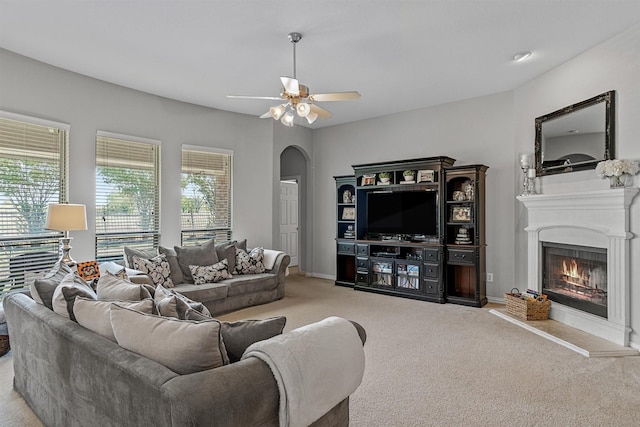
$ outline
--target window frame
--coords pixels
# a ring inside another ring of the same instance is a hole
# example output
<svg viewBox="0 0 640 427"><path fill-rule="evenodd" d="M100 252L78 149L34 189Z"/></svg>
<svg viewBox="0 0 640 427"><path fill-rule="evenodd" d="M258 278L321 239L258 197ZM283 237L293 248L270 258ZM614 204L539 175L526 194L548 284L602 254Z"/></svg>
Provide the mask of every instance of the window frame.
<svg viewBox="0 0 640 427"><path fill-rule="evenodd" d="M98 262L109 261L122 261L122 250L124 246L129 246L140 250L157 249L160 243L161 231L161 211L160 207L161 199L161 153L162 141L154 139L98 130L96 134L96 181L95 185L96 193L95 209L96 208L94 223L95 227L95 258ZM102 207L98 205L99 201L99 191L98 187L99 169L104 161L109 161L99 159L99 141L103 138L134 144L145 144L155 147L152 162L152 171L154 175L154 189L155 199L153 203L153 226L151 230L112 231L99 232L100 228L99 220L105 218L100 215Z"/></svg>
<svg viewBox="0 0 640 427"><path fill-rule="evenodd" d="M226 167L227 178L228 182L226 194L227 214L227 220L225 226L216 225L212 227L201 227L185 228L185 214L182 210L182 201L185 194L183 186L181 185L181 197L180 226L181 245L185 246L200 244L212 239L219 241L224 241L231 240L233 227L233 171L234 151L232 150L196 145L183 144L181 147L181 165L180 174L181 184L185 174L189 173L184 169L193 166L185 164L185 151L199 153L205 155L227 156L228 165Z"/></svg>

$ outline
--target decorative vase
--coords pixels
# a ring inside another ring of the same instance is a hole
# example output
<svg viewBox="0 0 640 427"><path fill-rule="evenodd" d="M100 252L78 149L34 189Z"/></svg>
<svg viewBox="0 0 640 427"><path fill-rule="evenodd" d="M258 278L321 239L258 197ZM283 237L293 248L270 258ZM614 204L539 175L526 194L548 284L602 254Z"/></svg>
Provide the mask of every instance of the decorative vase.
<svg viewBox="0 0 640 427"><path fill-rule="evenodd" d="M402 175L404 176L404 180L407 181L413 181L415 176L416 175Z"/></svg>
<svg viewBox="0 0 640 427"><path fill-rule="evenodd" d="M619 176L611 176L609 177L610 181L610 188L623 188L631 185L632 179L633 178L629 175L627 174L623 174Z"/></svg>

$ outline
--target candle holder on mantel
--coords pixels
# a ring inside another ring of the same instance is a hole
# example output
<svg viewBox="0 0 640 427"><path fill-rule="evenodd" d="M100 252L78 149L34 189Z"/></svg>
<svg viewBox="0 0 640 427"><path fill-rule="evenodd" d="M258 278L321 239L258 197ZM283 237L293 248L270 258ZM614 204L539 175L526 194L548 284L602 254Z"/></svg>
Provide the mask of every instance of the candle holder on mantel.
<svg viewBox="0 0 640 427"><path fill-rule="evenodd" d="M535 189L535 179L536 173L535 168L531 168L531 154L522 154L520 157L520 162L521 168L523 172L523 183L522 181L523 188L521 196L526 196L536 194Z"/></svg>

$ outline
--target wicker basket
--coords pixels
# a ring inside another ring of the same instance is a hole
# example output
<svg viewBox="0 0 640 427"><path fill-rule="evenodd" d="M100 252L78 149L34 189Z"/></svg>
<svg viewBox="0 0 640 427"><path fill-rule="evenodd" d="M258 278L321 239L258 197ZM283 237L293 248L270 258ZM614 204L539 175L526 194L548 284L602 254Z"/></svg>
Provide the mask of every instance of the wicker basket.
<svg viewBox="0 0 640 427"><path fill-rule="evenodd" d="M0 357L7 353L8 352L10 348L9 337L8 335L0 335Z"/></svg>
<svg viewBox="0 0 640 427"><path fill-rule="evenodd" d="M523 320L544 320L548 319L551 302L547 300L545 301L539 301L531 299L521 299L518 293L505 293L504 296L506 307L508 313Z"/></svg>

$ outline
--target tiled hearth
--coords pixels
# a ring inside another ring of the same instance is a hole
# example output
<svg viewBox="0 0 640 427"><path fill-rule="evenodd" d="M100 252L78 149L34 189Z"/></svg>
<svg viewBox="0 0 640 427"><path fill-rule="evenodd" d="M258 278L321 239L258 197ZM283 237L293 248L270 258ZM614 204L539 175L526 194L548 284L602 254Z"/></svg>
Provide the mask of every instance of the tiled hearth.
<svg viewBox="0 0 640 427"><path fill-rule="evenodd" d="M599 316L555 302L551 305L550 318L562 323L622 346L629 346L630 322L630 301L629 297L630 281L630 241L634 236L629 229L629 207L640 189L636 188L624 188L560 194L545 194L517 197L527 208L528 225L525 230L528 234L528 281L527 285L528 289L542 290L543 243L553 243L606 250L607 293L606 316Z"/></svg>

